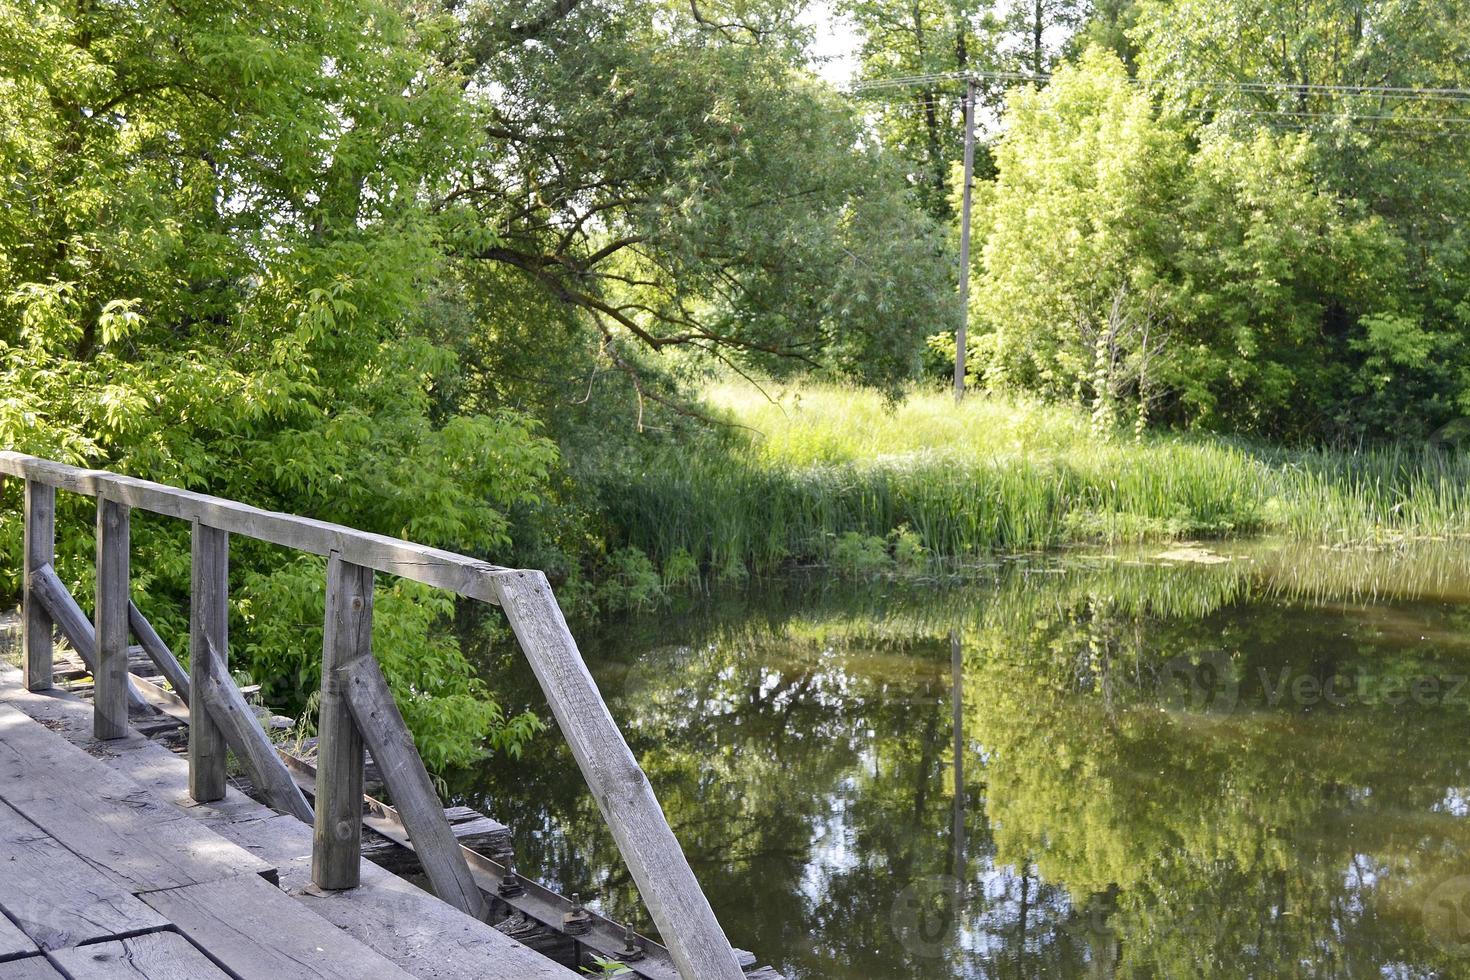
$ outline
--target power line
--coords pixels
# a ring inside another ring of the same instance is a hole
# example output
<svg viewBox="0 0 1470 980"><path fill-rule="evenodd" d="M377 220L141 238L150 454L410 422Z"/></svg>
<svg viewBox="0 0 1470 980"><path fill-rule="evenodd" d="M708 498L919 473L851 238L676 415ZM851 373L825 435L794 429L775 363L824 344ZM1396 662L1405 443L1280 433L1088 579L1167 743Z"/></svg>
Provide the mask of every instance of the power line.
<svg viewBox="0 0 1470 980"><path fill-rule="evenodd" d="M1398 126L1431 129L1453 128L1462 125L1470 125L1470 116L1435 117L1431 116L1406 116L1381 113L1362 113L1321 111L1241 109L1229 107L1173 107L1169 110L1195 115L1240 116L1285 119L1317 119L1341 122L1376 121L1392 123ZM889 103L895 108L910 109L946 108L951 110L963 107L955 100L946 97Z"/></svg>
<svg viewBox="0 0 1470 980"><path fill-rule="evenodd" d="M1445 87L1422 87L1354 84L1298 83L1279 81L1238 81L1199 79L1130 79L1130 84L1147 88L1201 88L1257 94L1279 94L1298 95L1312 93L1354 96L1358 95L1431 101L1470 102L1470 89ZM970 70L951 72L920 74L863 80L854 83L848 91L854 95L895 88L974 80L1025 82L1049 82L1054 76L1027 72Z"/></svg>
<svg viewBox="0 0 1470 980"><path fill-rule="evenodd" d="M1412 101L1462 103L1470 101L1470 90L1439 89L1431 88L1416 89L1397 86L1310 85L1282 82L1234 82L1182 79L1152 79L1148 80L1129 80L1135 85L1146 88L1208 89L1249 94L1274 94L1297 96L1307 94L1382 98Z"/></svg>
<svg viewBox="0 0 1470 980"><path fill-rule="evenodd" d="M1421 126L1425 128L1442 128L1470 124L1470 116L1429 117L1425 116L1399 116L1390 114L1338 113L1323 111L1273 110L1256 110L1209 107L1181 107L1175 110L1200 115L1214 114L1218 116L1241 116L1271 118L1364 121L1380 121L1403 125Z"/></svg>
<svg viewBox="0 0 1470 980"><path fill-rule="evenodd" d="M1162 108L1199 115L1244 116L1282 120L1293 120L1304 124L1311 120L1325 120L1340 124L1336 128L1360 132L1456 135L1451 131L1470 124L1470 115L1428 116L1405 116L1382 111L1374 112L1341 112L1288 108L1266 109L1235 108L1230 106L1166 106ZM1139 88L1200 88L1251 94L1279 94L1295 96L1315 92L1352 96L1370 95L1410 102L1470 103L1470 89L1434 88L1419 89L1400 86L1295 85L1291 83L1210 81L1206 80L1128 80ZM968 71L903 76L859 82L849 93L859 95L914 86L979 79L1020 82L1049 81L1053 76L1023 72ZM956 104L955 99L928 92L928 98L898 103L906 108L950 107ZM1392 124L1370 130L1341 123L1376 122Z"/></svg>

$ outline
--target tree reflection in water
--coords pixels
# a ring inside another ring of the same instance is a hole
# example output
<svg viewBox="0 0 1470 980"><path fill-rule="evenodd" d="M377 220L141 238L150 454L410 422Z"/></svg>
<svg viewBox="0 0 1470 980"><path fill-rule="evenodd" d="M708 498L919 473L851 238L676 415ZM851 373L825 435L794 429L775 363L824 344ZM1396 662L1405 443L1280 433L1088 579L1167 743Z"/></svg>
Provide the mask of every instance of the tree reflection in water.
<svg viewBox="0 0 1470 980"><path fill-rule="evenodd" d="M1205 566L1151 561L1146 554L1008 560L953 581L852 586L801 576L654 616L579 631L590 664L731 938L796 978L1470 976L1470 935L1458 904L1470 891L1470 790L1470 683L1470 548L1424 545L1370 553L1253 547L1229 563ZM521 870L647 925L632 885L563 742L550 732L520 761L497 760L451 780L459 796L514 827ZM505 654L485 658L505 698L543 709L527 669Z"/></svg>

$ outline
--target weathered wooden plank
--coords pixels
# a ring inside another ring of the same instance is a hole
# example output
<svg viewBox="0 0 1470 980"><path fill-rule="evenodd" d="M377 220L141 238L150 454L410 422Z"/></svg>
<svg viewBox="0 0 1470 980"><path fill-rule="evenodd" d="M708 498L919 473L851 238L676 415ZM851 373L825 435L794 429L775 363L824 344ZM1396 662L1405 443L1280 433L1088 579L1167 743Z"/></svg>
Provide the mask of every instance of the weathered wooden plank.
<svg viewBox="0 0 1470 980"><path fill-rule="evenodd" d="M0 706L0 780L6 803L73 853L135 892L185 885L239 874L274 874L274 867L248 854L83 751L7 704Z"/></svg>
<svg viewBox="0 0 1470 980"><path fill-rule="evenodd" d="M129 645L128 654L129 672L146 679L151 678L162 678L162 674L158 670L155 664L140 644Z"/></svg>
<svg viewBox="0 0 1470 980"><path fill-rule="evenodd" d="M179 933L159 931L113 941L64 950L51 954L51 959L72 980L229 980L228 976Z"/></svg>
<svg viewBox="0 0 1470 980"><path fill-rule="evenodd" d="M170 684L181 699L187 704L190 697L189 677L176 657L136 605L129 601L129 624L142 649Z"/></svg>
<svg viewBox="0 0 1470 980"><path fill-rule="evenodd" d="M517 570L495 577L502 607L603 814L645 902L685 980L741 980L742 973L730 945L667 822L650 785L609 712L583 660L543 573Z"/></svg>
<svg viewBox="0 0 1470 980"><path fill-rule="evenodd" d="M506 865L462 845L460 851L470 869L473 879L482 892L493 896L530 920L560 929L565 914L575 908L570 901L530 879L518 876L519 894L505 895L500 887L506 876ZM397 809L369 796L363 819L364 826L412 855L415 847ZM585 950L612 958L625 948L625 927L588 910L590 931L577 937L576 942ZM679 980L679 975L666 949L652 941L640 936L639 941L646 954L638 963L637 975L651 980ZM311 764L289 756L287 762L305 794L314 795L316 774ZM508 971L510 976L519 978L540 975L526 969L525 963L506 953L505 964L517 967ZM268 855L282 865L282 886L295 879L295 872L286 863L281 853ZM548 947L518 933L507 933L526 946L546 951ZM365 876L376 874L375 860L363 864ZM477 922L455 910L454 916L465 923ZM352 895L352 892L319 892L318 895ZM552 946L571 943L569 939L557 938ZM421 872L421 864L415 860L412 873ZM389 881L402 880L390 875Z"/></svg>
<svg viewBox="0 0 1470 980"><path fill-rule="evenodd" d="M191 681L196 688L202 686L210 672L217 671L227 682L228 632L228 573L229 535L221 530L197 522L193 525L190 641ZM210 802L224 797L226 780L227 744L202 699L196 697L190 704L190 726L189 749L191 794L197 802Z"/></svg>
<svg viewBox="0 0 1470 980"><path fill-rule="evenodd" d="M33 591L89 671L95 676L96 667L95 648L95 628L55 572L52 566L48 565L35 571L32 581ZM130 709L146 712L150 709L142 696L130 683L128 698Z"/></svg>
<svg viewBox="0 0 1470 980"><path fill-rule="evenodd" d="M420 757L375 658L363 656L336 670L353 717L381 772L392 799L413 840L417 854L436 895L467 914L483 920L487 912L484 896L476 885Z"/></svg>
<svg viewBox="0 0 1470 980"><path fill-rule="evenodd" d="M24 487L24 584L23 595L22 644L26 687L33 691L49 689L53 683L53 633L51 617L32 589L32 577L39 569L51 566L54 558L55 490L47 485L27 480Z"/></svg>
<svg viewBox="0 0 1470 980"><path fill-rule="evenodd" d="M365 866L363 887L353 890L302 895L298 900L422 980L572 980L579 974L539 954L482 922L465 915L418 887L370 864ZM305 868L283 867L282 882L303 880Z"/></svg>
<svg viewBox="0 0 1470 980"><path fill-rule="evenodd" d="M263 854L280 865L280 886L303 905L422 980L460 980L471 977L481 980L572 980L578 974L542 957L489 926L454 909L420 887L365 861L359 888L327 891L315 887L311 879L311 833L297 821L283 815L266 820L242 821L221 826L221 832L251 848L259 842ZM667 976L677 978L671 967Z"/></svg>
<svg viewBox="0 0 1470 980"><path fill-rule="evenodd" d="M111 769L181 812L215 830L222 821L273 818L280 815L231 787L224 800L199 805L188 794L188 759L141 734L135 728L127 738L108 742L103 753L91 735L90 705L69 692L56 691L31 694L5 682L16 672L0 669L0 700L17 708L75 746L95 755ZM140 687L153 689L182 707L176 696L140 681ZM247 848L272 866L276 864L268 855ZM183 713L186 725L188 710L184 708Z"/></svg>
<svg viewBox="0 0 1470 980"><path fill-rule="evenodd" d="M335 553L328 560L322 678L319 712L318 774L312 865L313 881L321 888L332 890L358 887L360 879L364 744L343 693L339 669L361 658L371 657L371 637L374 579L373 570L344 561Z"/></svg>
<svg viewBox="0 0 1470 980"><path fill-rule="evenodd" d="M137 509L202 523L229 532L323 556L336 552L346 561L492 603L497 601L488 573L502 571L501 567L462 555L309 518L265 510L237 502L107 472L82 469L13 452L0 452L0 473L25 478L84 495L103 496Z"/></svg>
<svg viewBox="0 0 1470 980"><path fill-rule="evenodd" d="M0 802L0 905L0 909L41 949L54 950L121 935L166 927L166 920L132 896L128 888L108 878L10 807Z"/></svg>
<svg viewBox="0 0 1470 980"><path fill-rule="evenodd" d="M457 819L446 810L446 816L450 821L452 830L457 839L462 841L470 840L481 841L482 846L492 849L503 849L509 845L510 832L507 827L492 818L479 814L462 819Z"/></svg>
<svg viewBox="0 0 1470 980"><path fill-rule="evenodd" d="M231 679L218 669L211 669L201 673L197 691L229 746L248 768L254 785L272 807L308 823L313 823L313 811L298 788L260 724ZM216 656L211 643L211 658Z"/></svg>
<svg viewBox="0 0 1470 980"><path fill-rule="evenodd" d="M461 851L476 883L484 893L492 895L529 921L542 924L558 937L550 945L535 943L534 948L546 951L571 941L560 936L565 915L575 908L572 902L531 879L516 875L519 894L507 895L502 886L507 879L508 865L461 845ZM614 959L625 949L625 926L585 909L588 916L590 930L575 939L583 949ZM415 844L409 837L398 812L392 807L369 797L369 813L364 819L365 826L412 853ZM637 974L650 980L678 980L679 974L666 948L644 937L637 937L645 956L638 961ZM534 939L516 932L507 933L530 947ZM294 768L301 775L307 767L298 763Z"/></svg>
<svg viewBox="0 0 1470 980"><path fill-rule="evenodd" d="M54 968L44 956L39 955L0 963L0 980L67 980L64 976Z"/></svg>
<svg viewBox="0 0 1470 980"><path fill-rule="evenodd" d="M128 612L130 581L130 513L123 504L100 498L97 504L96 535L96 592L95 617L96 661L94 665L94 731L99 740L124 737L128 728Z"/></svg>
<svg viewBox="0 0 1470 980"><path fill-rule="evenodd" d="M539 956L504 935L446 905L426 891L368 863L363 863L361 887L352 890L327 892L311 887L312 830L292 817L278 815L231 787L224 801L195 805L187 796L188 762L159 744L136 735L110 743L103 764L168 800L230 841L280 868L280 884L298 903L369 946L421 980L574 980L577 974ZM90 706L65 692L28 693L21 688L19 670L0 668L0 698L42 721L73 744L92 746ZM667 977L676 977L671 965Z"/></svg>
<svg viewBox="0 0 1470 980"><path fill-rule="evenodd" d="M0 915L0 960L38 953L38 947L17 925ZM11 890L7 883L0 881L0 895L4 895Z"/></svg>
<svg viewBox="0 0 1470 980"><path fill-rule="evenodd" d="M422 980L460 980L471 977L481 980L572 980L578 974L542 957L491 927L452 908L422 888L368 862L363 862L361 887L327 892L315 887L310 877L310 833L291 817L277 816L270 820L234 823L221 830L249 847L256 840L266 845L264 853L281 866L280 885L296 900Z"/></svg>
<svg viewBox="0 0 1470 980"><path fill-rule="evenodd" d="M570 901L528 878L518 877L519 893L507 896L500 887L506 876L506 865L462 845L460 850L479 889L531 920L560 930L564 915L575 907ZM363 819L364 826L386 839L386 846L401 848L412 856L415 847L397 809L369 796ZM614 959L625 947L625 927L587 909L591 929L575 939L584 950ZM638 961L637 975L652 980L679 980L679 975L665 948L643 937L638 938L646 956ZM555 948L571 945L572 940L558 934L549 946L519 932L505 933L498 924L495 928L525 947L556 955ZM316 772L309 763L288 756L286 761L307 795L314 795ZM518 979L542 975L527 968L525 957L505 952L502 956L509 975ZM297 875L279 853L269 855L282 866L281 882L285 888ZM377 875L377 859L364 863L365 884L373 884L368 876ZM481 924L456 910L453 917L463 923ZM411 874L418 875L423 869L414 856ZM352 896L349 892L316 892L315 895ZM387 881L401 881L394 874Z"/></svg>
<svg viewBox="0 0 1470 980"><path fill-rule="evenodd" d="M255 876L242 876L186 887L150 892L140 898L167 918L186 936L241 980L317 980L365 980L399 980L410 976L385 958L347 935L272 885Z"/></svg>

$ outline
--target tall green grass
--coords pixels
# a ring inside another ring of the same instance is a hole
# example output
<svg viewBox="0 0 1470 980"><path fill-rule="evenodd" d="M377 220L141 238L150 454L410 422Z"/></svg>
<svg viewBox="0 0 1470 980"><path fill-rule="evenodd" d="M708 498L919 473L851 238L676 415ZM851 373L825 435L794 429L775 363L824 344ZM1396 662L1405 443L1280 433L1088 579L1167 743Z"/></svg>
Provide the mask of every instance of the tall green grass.
<svg viewBox="0 0 1470 980"><path fill-rule="evenodd" d="M1128 542L1280 532L1304 540L1344 544L1406 536L1463 534L1470 530L1470 458L1433 449L1400 446L1361 452L1282 451L1215 438L1155 433L1140 440L1094 433L1084 412L1058 406L976 396L957 406L946 393L917 393L894 405L869 390L804 384L771 400L749 387L719 386L707 392L708 403L738 427L730 437L666 452L593 475L617 543L639 547L661 563L689 558L720 573L763 571L789 561L827 561L845 538L916 539L933 558L962 558L998 551L1032 550L1079 542Z"/></svg>

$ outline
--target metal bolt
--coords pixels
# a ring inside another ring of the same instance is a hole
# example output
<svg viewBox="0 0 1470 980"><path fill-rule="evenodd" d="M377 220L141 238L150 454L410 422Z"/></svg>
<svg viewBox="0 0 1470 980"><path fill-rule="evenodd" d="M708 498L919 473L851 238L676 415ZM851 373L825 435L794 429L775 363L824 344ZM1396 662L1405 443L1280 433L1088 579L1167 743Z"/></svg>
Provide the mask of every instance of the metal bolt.
<svg viewBox="0 0 1470 980"><path fill-rule="evenodd" d="M524 889L520 883L519 878L513 867L507 862L505 874L497 888L498 894L505 897L515 897L524 893Z"/></svg>
<svg viewBox="0 0 1470 980"><path fill-rule="evenodd" d="M617 955L619 959L625 962L636 962L644 957L645 951L638 942L631 924L625 924L624 931L624 946Z"/></svg>
<svg viewBox="0 0 1470 980"><path fill-rule="evenodd" d="M563 915L563 931L568 935L582 935L590 931L592 924L590 915L582 905L579 893L573 893L572 897L573 909Z"/></svg>

